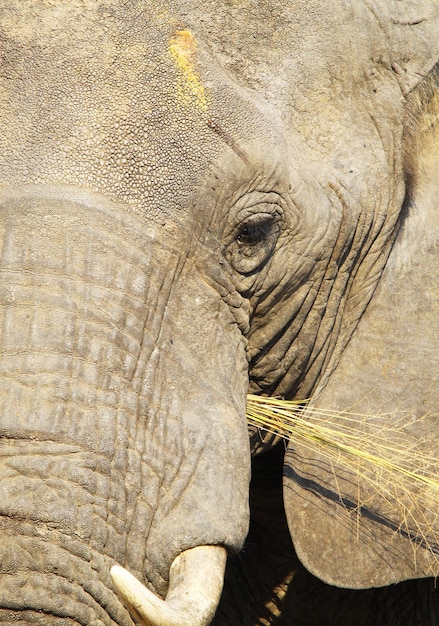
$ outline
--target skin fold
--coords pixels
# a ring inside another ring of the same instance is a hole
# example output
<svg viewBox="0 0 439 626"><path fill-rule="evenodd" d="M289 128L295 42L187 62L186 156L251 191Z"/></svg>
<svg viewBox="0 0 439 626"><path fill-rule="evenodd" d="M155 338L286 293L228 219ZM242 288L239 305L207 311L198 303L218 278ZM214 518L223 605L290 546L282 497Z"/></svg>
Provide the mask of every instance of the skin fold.
<svg viewBox="0 0 439 626"><path fill-rule="evenodd" d="M360 623L353 607L364 606L362 616L383 624L404 593L385 589L392 583L438 575L438 560L423 539L400 527L393 511L377 494L368 494L358 531L358 516L350 515L358 485L342 468L328 467L319 455L246 427L246 392L310 401L309 407L380 415L402 414L410 427L404 437L430 441L437 420L418 421L436 410L437 250L437 155L439 8L429 1L332 2L330 11L318 1L265 2L74 0L7 0L0 7L0 310L0 623L101 626L143 624L237 625L319 623L319 613L299 612L306 588L347 609L343 618L333 609L334 624ZM422 581L406 588L425 605L433 595ZM432 516L429 546L437 544L437 519ZM215 617L227 557L224 591ZM119 565L141 582L132 584Z"/></svg>

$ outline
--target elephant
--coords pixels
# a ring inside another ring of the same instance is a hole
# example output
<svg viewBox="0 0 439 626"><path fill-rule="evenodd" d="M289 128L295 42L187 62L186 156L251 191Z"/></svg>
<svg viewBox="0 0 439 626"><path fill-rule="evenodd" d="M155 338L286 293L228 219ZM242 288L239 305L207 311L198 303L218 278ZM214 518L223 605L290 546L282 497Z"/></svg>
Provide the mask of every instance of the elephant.
<svg viewBox="0 0 439 626"><path fill-rule="evenodd" d="M358 481L341 467L329 465L319 453L246 425L246 393L307 401L307 410L350 411L404 424L397 434L408 445L429 441L428 455L435 460L437 352L439 286L435 263L438 240L439 3L429 0L308 0L129 0L3 0L0 7L0 202L1 206L0 479L0 622L54 626L177 625L294 623L281 602L295 583L294 571L301 568L332 587L370 595L397 582L439 575L435 495L426 488L418 497L433 500L427 512L431 537L400 524L387 500L371 492L358 506Z"/></svg>

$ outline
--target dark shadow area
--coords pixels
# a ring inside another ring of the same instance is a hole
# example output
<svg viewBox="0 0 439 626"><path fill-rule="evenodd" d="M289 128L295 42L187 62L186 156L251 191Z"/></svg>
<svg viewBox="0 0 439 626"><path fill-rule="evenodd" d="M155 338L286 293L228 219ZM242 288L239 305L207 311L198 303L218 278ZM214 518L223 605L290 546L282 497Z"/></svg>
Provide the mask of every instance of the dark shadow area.
<svg viewBox="0 0 439 626"><path fill-rule="evenodd" d="M250 497L251 520L249 535L242 551L238 556L229 559L227 569L223 594L213 626L248 626L259 623L261 616L271 619L272 610L265 607L267 603L281 604L274 596L273 591L296 566L297 562L291 541L284 512L282 489L282 478L284 451L284 444L281 443L270 451L253 458Z"/></svg>
<svg viewBox="0 0 439 626"><path fill-rule="evenodd" d="M384 588L364 590L349 590L336 588L325 584L311 575L300 565L285 597L283 616L271 622L277 626L439 626L439 590L432 579L425 579L405 582Z"/></svg>

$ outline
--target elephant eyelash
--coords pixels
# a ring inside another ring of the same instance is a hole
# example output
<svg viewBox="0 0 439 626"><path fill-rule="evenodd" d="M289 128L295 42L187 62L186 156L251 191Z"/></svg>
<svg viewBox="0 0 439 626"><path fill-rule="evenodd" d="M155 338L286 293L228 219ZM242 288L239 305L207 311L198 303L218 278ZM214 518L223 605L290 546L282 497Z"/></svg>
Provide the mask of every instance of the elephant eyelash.
<svg viewBox="0 0 439 626"><path fill-rule="evenodd" d="M271 234L275 221L272 216L268 216L261 219L252 220L244 224L240 229L236 240L240 246L253 246L261 243Z"/></svg>

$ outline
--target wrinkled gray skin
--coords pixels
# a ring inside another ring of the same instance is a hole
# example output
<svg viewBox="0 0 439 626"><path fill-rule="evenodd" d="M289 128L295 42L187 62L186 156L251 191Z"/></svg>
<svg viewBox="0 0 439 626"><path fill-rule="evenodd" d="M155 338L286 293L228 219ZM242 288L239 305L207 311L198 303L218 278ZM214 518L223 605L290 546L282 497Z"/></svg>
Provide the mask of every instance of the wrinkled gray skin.
<svg viewBox="0 0 439 626"><path fill-rule="evenodd" d="M109 568L119 562L162 596L166 594L170 563L183 549L217 543L235 554L247 537L250 457L245 415L246 390L310 400L318 407L369 412L406 410L411 417L436 411L438 286L434 260L438 237L434 142L422 141L422 150L407 129L408 109L423 110L410 97L439 59L439 15L434 2L350 1L319 2L191 2L4 0L0 7L0 202L1 206L0 515L0 622L27 624L133 624L111 587ZM377 500L358 535L357 515L339 523L334 476L318 461L296 446L286 454L284 492L289 529L300 559L312 572L330 584L362 588L439 573L436 561L422 545L414 552L407 537L396 533ZM346 477L345 501L355 500L355 488ZM409 190L412 199L403 224L399 218Z"/></svg>

